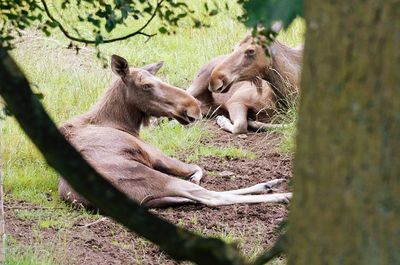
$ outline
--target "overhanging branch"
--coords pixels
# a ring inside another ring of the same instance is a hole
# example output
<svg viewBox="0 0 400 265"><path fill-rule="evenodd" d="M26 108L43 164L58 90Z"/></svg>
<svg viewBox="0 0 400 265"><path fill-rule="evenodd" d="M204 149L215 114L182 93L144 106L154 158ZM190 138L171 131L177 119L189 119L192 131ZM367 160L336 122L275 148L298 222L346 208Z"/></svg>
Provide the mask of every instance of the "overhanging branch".
<svg viewBox="0 0 400 265"><path fill-rule="evenodd" d="M158 10L161 6L164 0L159 0L161 1L158 1L154 11L148 20L137 30L129 34L120 37L102 40L101 43L110 43L125 40L137 35L142 35L147 37L150 38L156 35L157 34L149 34L142 31L150 24L150 23L155 17ZM73 36L68 32L65 28L51 13L45 0L41 0L41 2L44 8L46 14L53 23L55 23L60 30L64 35L66 37L71 40L82 43L89 44L97 44L99 43L95 40L91 39L86 39Z"/></svg>

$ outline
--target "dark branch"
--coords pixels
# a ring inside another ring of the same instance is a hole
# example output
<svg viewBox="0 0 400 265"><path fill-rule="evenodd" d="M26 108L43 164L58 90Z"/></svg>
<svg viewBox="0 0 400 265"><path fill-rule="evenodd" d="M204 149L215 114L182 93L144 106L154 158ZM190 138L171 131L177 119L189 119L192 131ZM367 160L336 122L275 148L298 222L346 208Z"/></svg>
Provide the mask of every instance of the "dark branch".
<svg viewBox="0 0 400 265"><path fill-rule="evenodd" d="M270 250L265 252L258 257L254 262L253 265L262 265L267 263L268 262L281 255L286 251L287 243L287 238L286 234L282 234L277 240L274 245Z"/></svg>
<svg viewBox="0 0 400 265"><path fill-rule="evenodd" d="M157 34L150 34L143 32L143 31L155 17L157 12L164 0L159 0L161 1L158 1L154 11L150 17L142 27L141 27L137 30L129 34L120 37L102 40L101 43L110 43L124 40L132 37L138 35L142 35L148 37L146 38L150 38L156 35ZM45 12L51 21L55 23L63 34L64 34L64 36L71 40L87 44L97 44L99 43L95 40L91 40L77 37L71 35L65 28L51 13L45 0L41 0L41 2L44 8Z"/></svg>
<svg viewBox="0 0 400 265"><path fill-rule="evenodd" d="M235 246L225 243L220 239L202 237L167 222L150 213L113 186L91 167L61 134L44 109L37 97L32 93L27 79L5 49L0 45L0 94L24 131L42 153L48 164L59 172L73 188L106 214L143 237L158 245L163 250L175 259L193 261L199 264L245 264L243 257L239 254Z"/></svg>

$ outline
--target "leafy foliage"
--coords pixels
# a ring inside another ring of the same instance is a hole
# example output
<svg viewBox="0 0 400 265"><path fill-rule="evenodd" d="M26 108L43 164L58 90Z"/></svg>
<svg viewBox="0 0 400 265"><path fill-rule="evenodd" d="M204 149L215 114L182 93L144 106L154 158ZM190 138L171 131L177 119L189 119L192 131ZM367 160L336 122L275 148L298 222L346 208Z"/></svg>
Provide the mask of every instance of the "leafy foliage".
<svg viewBox="0 0 400 265"><path fill-rule="evenodd" d="M304 6L303 0L237 0L238 3L242 5L245 11L243 15L238 17L237 19L252 29L252 35L259 44L263 46L268 57L269 55L269 46L276 38L282 27L287 29L297 16L304 17L303 5Z"/></svg>
<svg viewBox="0 0 400 265"><path fill-rule="evenodd" d="M304 6L303 0L238 0L238 3L241 3L246 11L246 12L242 18L247 26L252 27L256 27L261 25L268 30L273 24L273 23L278 21L282 22L286 29L297 16L304 17L303 4Z"/></svg>
<svg viewBox="0 0 400 265"><path fill-rule="evenodd" d="M154 1L136 0L104 0L100 1L90 0L70 0L52 1L50 5L44 0L0 0L0 41L5 49L12 49L15 37L28 27L34 25L47 35L51 35L51 29L58 28L68 38L75 42L97 45L126 39L136 35L143 35L151 38L156 32L150 33L145 32L147 25L157 17L160 24L157 31L162 34L173 34L182 19L189 19L195 28L207 26L198 15L215 16L222 10L217 1L212 1L212 5L205 1L203 11L197 14L182 0L158 0ZM297 16L303 16L303 0L236 0L239 4L243 5L245 14L238 18L248 26L254 28L261 25L266 29L270 28L274 22L279 21L283 22L283 26L287 27ZM77 14L78 21L73 25L63 25L62 18L53 15L54 11L78 7L86 12ZM120 26L125 25L131 20L144 21L142 25L132 31L132 33L114 38L107 37ZM78 29L80 24L89 25L94 36L91 40L83 37ZM225 4L224 10L229 10L229 5ZM78 47L71 43L71 47Z"/></svg>
<svg viewBox="0 0 400 265"><path fill-rule="evenodd" d="M22 30L26 28L32 24L32 22L37 20L43 22L43 14L35 14L34 10L35 11L41 9L36 0L0 0L0 41L3 47L8 49L12 47L11 42L16 37L11 34L15 31L20 32L16 30ZM48 30L45 24L40 28L45 32Z"/></svg>
<svg viewBox="0 0 400 265"><path fill-rule="evenodd" d="M144 0L112 0L107 1L81 0L63 0L59 2L55 1L50 5L44 0L0 0L0 41L5 49L13 49L13 41L20 32L30 26L36 26L47 35L51 34L50 29L57 28L62 31L65 36L73 41L93 44L97 45L121 40L137 35L142 35L150 37L156 33L146 33L145 28L155 17L159 17L160 23L158 33L165 34L175 33L175 29L182 18L187 18L192 21L194 27L208 26L198 18L193 10L183 1L169 0L146 1ZM78 21L71 29L60 22L61 20L53 15L54 10L73 8L76 7L86 10L84 14L77 14ZM131 34L124 36L111 39L107 39L107 35L116 29L119 25L125 25L130 20L144 20L143 25L133 30ZM89 24L95 37L91 39L82 38L78 29L78 24ZM210 16L218 14L218 9L213 9L207 12Z"/></svg>

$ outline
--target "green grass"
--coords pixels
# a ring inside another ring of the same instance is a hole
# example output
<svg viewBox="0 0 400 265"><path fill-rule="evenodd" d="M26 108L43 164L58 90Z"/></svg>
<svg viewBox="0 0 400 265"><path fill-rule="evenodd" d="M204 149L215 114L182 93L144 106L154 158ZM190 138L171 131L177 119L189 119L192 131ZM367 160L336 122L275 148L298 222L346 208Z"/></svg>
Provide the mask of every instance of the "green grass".
<svg viewBox="0 0 400 265"><path fill-rule="evenodd" d="M287 112L283 114L276 117L277 123L283 124L286 126L282 128L271 129L270 132L275 132L280 134L280 138L279 151L285 154L294 154L296 145L295 143L297 131L297 126L298 114L296 105L292 105Z"/></svg>
<svg viewBox="0 0 400 265"><path fill-rule="evenodd" d="M281 142L279 148L282 153L293 154L295 150L295 141L297 130L297 111L290 109L285 120L288 127L285 128L280 131L281 133Z"/></svg>
<svg viewBox="0 0 400 265"><path fill-rule="evenodd" d="M51 265L66 264L63 262L66 258L66 243L61 237L55 242L54 240L50 242L42 238L36 240L32 245L24 246L20 246L16 241L11 238L7 238L6 260L5 264L10 265Z"/></svg>
<svg viewBox="0 0 400 265"><path fill-rule="evenodd" d="M6 264L9 265L51 265L60 264L56 260L54 253L45 250L44 248L39 250L35 248L30 247L24 248L19 248L14 246L10 248L12 252L7 253Z"/></svg>
<svg viewBox="0 0 400 265"><path fill-rule="evenodd" d="M27 30L12 54L30 81L34 90L44 94L43 104L50 115L57 124L88 110L110 84L113 76L109 68L103 68L102 62L96 58L95 49L84 47L77 56L74 51L65 49L69 42L58 32L48 38L33 30ZM229 53L237 42L245 36L246 28L235 20L240 11L240 7L233 6L229 12L207 19L211 28L193 29L188 22L183 22L175 35L157 35L147 42L145 38L141 36L117 43L103 45L99 48L106 58L115 53L125 57L132 66L138 66L162 60L166 62L159 74L163 80L179 87L185 88L189 86L196 73L204 63L221 54ZM37 230L51 227L66 228L71 223L63 223L59 220L85 214L81 211L71 215L71 209L57 199L57 173L46 164L42 156L25 135L13 118L8 117L4 120L0 120L1 137L0 142L4 176L4 186L6 193L14 199L24 200L48 207L62 207L55 212L22 210L17 214L22 218L31 218L38 221ZM186 162L194 162L204 156L214 156L231 158L244 157L255 158L254 153L231 146L219 147L202 144L212 133L199 122L192 126L184 127L173 122L164 122L159 126L144 129L140 134L144 139L156 146L168 155L178 157L186 157ZM59 254L56 249L47 247L43 242L36 242L34 247L20 248L16 246L9 252L7 264L58 264L54 256ZM304 23L298 19L288 31L281 34L279 39L292 46L296 46L303 41ZM294 144L293 136L295 131L294 126L282 131L283 138L282 151L292 152ZM126 27L119 30L112 35L126 34L136 27L134 22L129 22ZM157 20L147 28L147 32L158 32ZM202 5L202 1L194 1L189 4L198 11ZM76 10L63 11L63 18L71 18ZM83 36L92 37L89 29L82 27ZM289 117L289 123L294 124L295 115ZM55 245L62 245L62 240Z"/></svg>
<svg viewBox="0 0 400 265"><path fill-rule="evenodd" d="M283 31L279 33L278 38L278 40L292 47L295 47L303 43L304 43L304 39L305 29L304 22L303 20L298 18L299 19L295 19L288 29Z"/></svg>
<svg viewBox="0 0 400 265"><path fill-rule="evenodd" d="M224 157L229 159L240 158L255 158L255 154L251 152L238 148L234 146L218 147L210 145L206 145L202 144L202 140L212 137L212 132L203 126L203 122L199 122L189 127L183 127L174 121L170 122L164 119L159 125L159 126L144 130L141 133L141 137L150 143L162 150L166 154L172 156L179 154L187 154L186 163L194 162L205 156Z"/></svg>
<svg viewBox="0 0 400 265"><path fill-rule="evenodd" d="M243 158L256 158L255 154L249 151L244 150L233 146L224 147L206 146L201 146L191 154L186 160L190 162L198 160L201 157L223 157L228 159Z"/></svg>
<svg viewBox="0 0 400 265"><path fill-rule="evenodd" d="M66 237L68 233L73 228L74 224L77 220L91 220L87 222L92 222L102 217L98 214L89 214L85 209L71 211L70 207L62 203L57 203L57 208L47 207L33 209L28 206L26 208L13 210L16 217L21 220L25 220L32 223L32 237L29 245L22 245L8 235L7 239L6 260L7 265L13 264L24 265L41 265L66 264L67 256L67 245ZM54 233L49 237L43 232L48 229L53 229ZM79 264L70 260L71 264Z"/></svg>

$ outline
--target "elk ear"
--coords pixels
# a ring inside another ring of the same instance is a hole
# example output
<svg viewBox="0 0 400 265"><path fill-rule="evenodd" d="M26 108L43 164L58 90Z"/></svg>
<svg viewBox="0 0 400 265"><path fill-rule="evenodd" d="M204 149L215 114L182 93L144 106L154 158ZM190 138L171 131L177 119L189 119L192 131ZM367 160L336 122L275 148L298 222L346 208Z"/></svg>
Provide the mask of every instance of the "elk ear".
<svg viewBox="0 0 400 265"><path fill-rule="evenodd" d="M111 60L111 67L113 72L117 75L121 77L125 77L129 72L129 66L127 60L117 55L112 55Z"/></svg>
<svg viewBox="0 0 400 265"><path fill-rule="evenodd" d="M273 23L271 27L271 30L276 33L278 33L282 30L283 26L283 25L282 21L277 21Z"/></svg>
<svg viewBox="0 0 400 265"><path fill-rule="evenodd" d="M156 75L156 74L163 65L164 63L164 61L159 61L161 62L146 65L141 68L145 70L146 70L151 73L151 74Z"/></svg>

